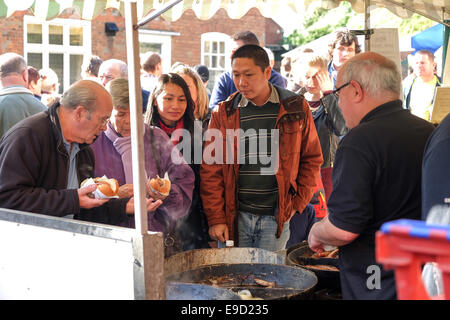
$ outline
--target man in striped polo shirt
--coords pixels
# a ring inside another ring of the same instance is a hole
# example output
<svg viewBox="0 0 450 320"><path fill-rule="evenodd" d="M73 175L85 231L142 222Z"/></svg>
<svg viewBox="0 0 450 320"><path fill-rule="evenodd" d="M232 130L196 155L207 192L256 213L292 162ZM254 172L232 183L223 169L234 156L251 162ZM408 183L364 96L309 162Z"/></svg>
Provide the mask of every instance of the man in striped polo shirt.
<svg viewBox="0 0 450 320"><path fill-rule="evenodd" d="M236 50L232 57L233 80L238 92L232 95L212 112L209 130L217 130L221 132L223 146L221 150L232 151L233 164L229 162L230 154L223 154L223 163L212 163L205 152L201 172L201 194L210 229L209 233L213 239L224 241L231 239L237 241L240 247L256 247L274 251L284 249L289 238L289 221L295 212L302 212L311 199L320 168L323 161L320 145L308 104L301 96L272 84L268 81L271 73L268 56L264 49L257 45L245 45ZM215 141L206 141L205 150L210 150Z"/></svg>

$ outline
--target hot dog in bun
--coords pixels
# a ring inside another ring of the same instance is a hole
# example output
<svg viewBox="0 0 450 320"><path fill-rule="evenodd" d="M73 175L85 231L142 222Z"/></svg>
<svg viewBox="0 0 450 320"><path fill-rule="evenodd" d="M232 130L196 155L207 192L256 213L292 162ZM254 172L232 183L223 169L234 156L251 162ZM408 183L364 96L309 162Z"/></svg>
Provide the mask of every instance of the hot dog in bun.
<svg viewBox="0 0 450 320"><path fill-rule="evenodd" d="M157 174L157 177L155 178L150 179L149 183L151 191L158 194L165 196L169 195L171 187L171 182L168 176L168 174L166 171L164 178L160 178Z"/></svg>
<svg viewBox="0 0 450 320"><path fill-rule="evenodd" d="M100 177L102 178L94 178L92 179L95 183L97 186L97 190L99 190L104 196L109 197L113 197L118 195L119 189L118 181L116 179L112 178L109 179L105 177ZM82 187L87 183L89 179L85 179L81 184L81 188Z"/></svg>

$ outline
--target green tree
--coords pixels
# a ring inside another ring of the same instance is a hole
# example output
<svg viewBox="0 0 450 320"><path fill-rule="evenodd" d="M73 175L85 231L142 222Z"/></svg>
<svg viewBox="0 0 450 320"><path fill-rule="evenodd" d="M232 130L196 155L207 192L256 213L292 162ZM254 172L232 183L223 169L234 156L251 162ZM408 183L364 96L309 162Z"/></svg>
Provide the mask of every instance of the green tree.
<svg viewBox="0 0 450 320"><path fill-rule="evenodd" d="M322 8L316 8L311 14L306 16L300 29L296 30L290 35L283 38L283 44L288 44L291 48L299 46L310 42L332 32L338 28L347 26L351 29L364 30L364 14L358 14L353 11L349 2L343 1L338 8L330 10ZM371 28L398 28L400 36L410 35L424 30L437 23L418 14L414 14L409 18L403 19L386 9L379 8L371 11Z"/></svg>
<svg viewBox="0 0 450 320"><path fill-rule="evenodd" d="M418 14L413 14L410 18L406 19L403 19L398 27L399 29L399 34L402 35L406 35L416 33L424 30L436 24L436 22L420 15Z"/></svg>
<svg viewBox="0 0 450 320"><path fill-rule="evenodd" d="M335 29L346 26L351 16L355 15L349 2L343 2L337 9L330 10L319 7L314 10L310 15L306 16L302 24L302 31L296 30L290 35L283 38L283 44L287 44L293 47L299 46L303 44L308 43L325 35L330 33ZM336 17L334 13L338 13L338 20L334 19L330 22L329 17L333 15ZM327 23L323 23L325 20Z"/></svg>

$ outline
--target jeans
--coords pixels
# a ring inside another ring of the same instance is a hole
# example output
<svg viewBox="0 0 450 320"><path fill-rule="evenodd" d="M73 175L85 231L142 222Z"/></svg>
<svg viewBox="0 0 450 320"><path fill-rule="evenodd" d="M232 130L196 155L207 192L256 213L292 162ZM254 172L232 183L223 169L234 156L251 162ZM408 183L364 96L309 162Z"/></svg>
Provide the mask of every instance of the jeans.
<svg viewBox="0 0 450 320"><path fill-rule="evenodd" d="M240 211L238 215L238 227L239 247L254 247L272 251L277 251L285 249L287 241L289 240L290 234L289 222L285 222L280 238L276 238L277 227L278 227L275 216L261 215L256 215L246 212Z"/></svg>

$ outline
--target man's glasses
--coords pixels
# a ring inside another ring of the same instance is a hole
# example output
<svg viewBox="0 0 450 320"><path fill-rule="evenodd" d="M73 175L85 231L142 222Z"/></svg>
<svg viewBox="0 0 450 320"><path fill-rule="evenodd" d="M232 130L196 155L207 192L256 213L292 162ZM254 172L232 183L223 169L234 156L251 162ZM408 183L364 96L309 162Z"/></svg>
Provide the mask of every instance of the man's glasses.
<svg viewBox="0 0 450 320"><path fill-rule="evenodd" d="M103 75L103 74L99 76L99 79L104 80L102 79L106 79L108 82L114 79L114 77L110 75Z"/></svg>
<svg viewBox="0 0 450 320"><path fill-rule="evenodd" d="M352 82L350 81L348 82L332 91L332 93L337 97L335 98L339 98L339 91L347 86Z"/></svg>

